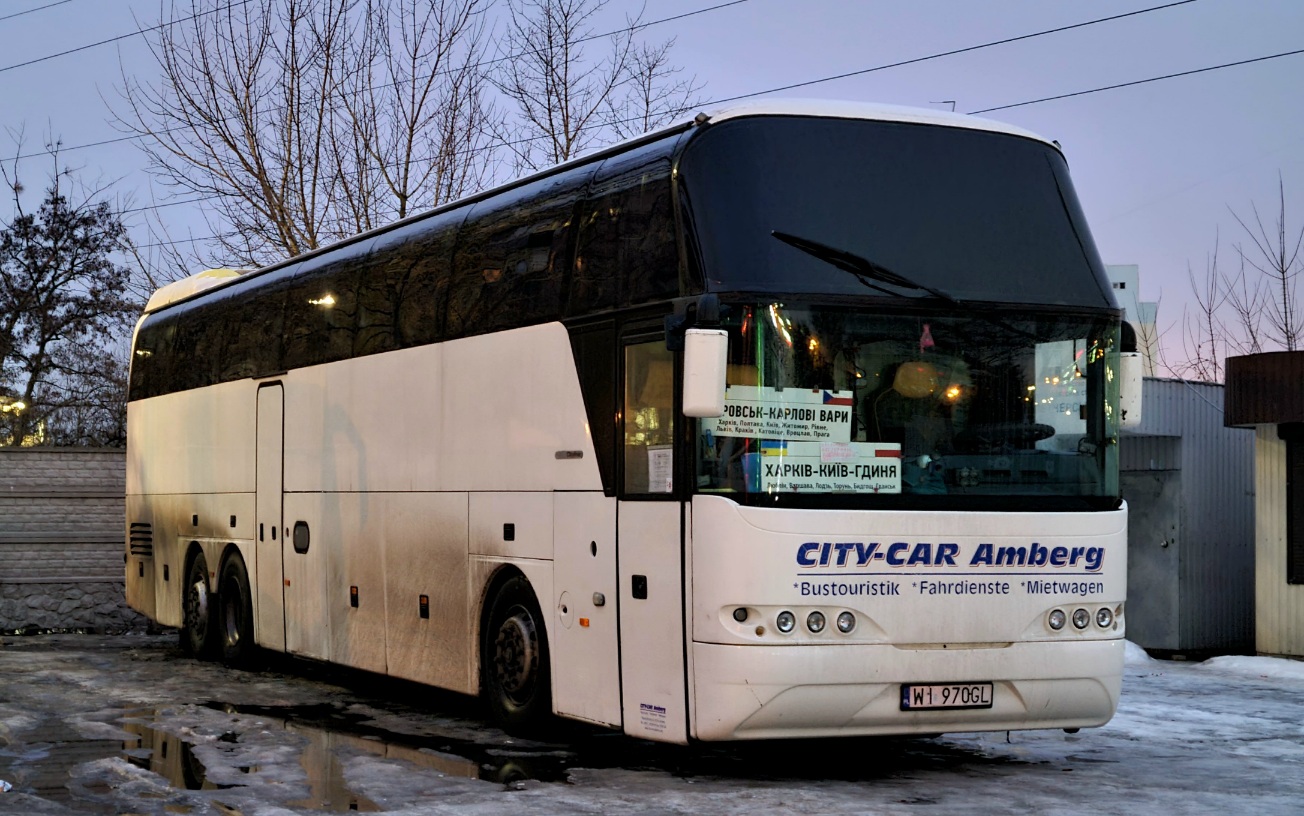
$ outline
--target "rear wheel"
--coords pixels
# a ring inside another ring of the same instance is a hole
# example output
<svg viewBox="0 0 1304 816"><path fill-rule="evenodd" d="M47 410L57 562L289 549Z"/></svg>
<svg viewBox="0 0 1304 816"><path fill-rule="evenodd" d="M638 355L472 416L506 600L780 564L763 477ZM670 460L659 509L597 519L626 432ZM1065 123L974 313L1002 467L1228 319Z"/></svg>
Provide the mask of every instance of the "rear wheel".
<svg viewBox="0 0 1304 816"><path fill-rule="evenodd" d="M180 634L181 647L187 654L201 658L211 657L215 647L215 598L208 592L208 578L206 560L202 552L196 552L189 562L185 574L182 601L183 623Z"/></svg>
<svg viewBox="0 0 1304 816"><path fill-rule="evenodd" d="M510 733L529 733L542 724L551 715L551 697L549 656L542 616L527 579L518 575L505 582L493 596L482 637L481 659L483 691L494 720Z"/></svg>
<svg viewBox="0 0 1304 816"><path fill-rule="evenodd" d="M246 569L242 558L237 554L229 558L223 566L220 584L220 643L222 658L226 663L233 665L244 665L249 662L255 650L253 633L252 600Z"/></svg>

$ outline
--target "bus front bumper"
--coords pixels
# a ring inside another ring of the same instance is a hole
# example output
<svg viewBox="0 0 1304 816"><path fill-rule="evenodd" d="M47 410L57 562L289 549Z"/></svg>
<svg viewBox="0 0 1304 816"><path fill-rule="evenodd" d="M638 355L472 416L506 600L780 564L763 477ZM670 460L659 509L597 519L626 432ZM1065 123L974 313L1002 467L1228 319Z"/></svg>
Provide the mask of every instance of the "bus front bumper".
<svg viewBox="0 0 1304 816"><path fill-rule="evenodd" d="M778 646L693 643L694 737L706 741L747 739L874 735L937 734L947 732L1091 727L1105 724L1118 708L1125 641L1120 639L1023 643L991 648L903 648L887 645L822 645ZM993 683L991 708L901 711L901 684Z"/></svg>

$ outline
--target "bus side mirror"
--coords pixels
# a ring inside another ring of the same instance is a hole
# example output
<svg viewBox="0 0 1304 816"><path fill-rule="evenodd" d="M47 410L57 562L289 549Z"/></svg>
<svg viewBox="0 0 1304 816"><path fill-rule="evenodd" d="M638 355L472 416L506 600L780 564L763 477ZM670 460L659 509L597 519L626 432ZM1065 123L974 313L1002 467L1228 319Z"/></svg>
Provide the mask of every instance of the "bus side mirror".
<svg viewBox="0 0 1304 816"><path fill-rule="evenodd" d="M717 329L691 328L685 331L684 357L683 410L685 416L699 418L718 417L723 414L726 386L726 369L728 338L727 331Z"/></svg>
<svg viewBox="0 0 1304 816"><path fill-rule="evenodd" d="M1123 352L1119 356L1120 427L1132 429L1140 426L1142 418L1142 394L1143 370L1141 354L1137 352Z"/></svg>

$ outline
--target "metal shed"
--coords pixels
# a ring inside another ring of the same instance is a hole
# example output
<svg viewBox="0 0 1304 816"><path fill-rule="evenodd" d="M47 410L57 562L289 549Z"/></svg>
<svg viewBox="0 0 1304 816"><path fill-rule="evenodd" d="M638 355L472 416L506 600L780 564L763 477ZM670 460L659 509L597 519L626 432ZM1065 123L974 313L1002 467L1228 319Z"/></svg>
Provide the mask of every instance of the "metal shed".
<svg viewBox="0 0 1304 816"><path fill-rule="evenodd" d="M1124 434L1120 442L1121 488L1129 507L1129 584L1127 610L1127 637L1147 649L1163 653L1247 652L1254 649L1254 434L1248 430L1223 427L1223 385L1171 379L1148 378L1144 381L1142 425L1135 432Z"/></svg>

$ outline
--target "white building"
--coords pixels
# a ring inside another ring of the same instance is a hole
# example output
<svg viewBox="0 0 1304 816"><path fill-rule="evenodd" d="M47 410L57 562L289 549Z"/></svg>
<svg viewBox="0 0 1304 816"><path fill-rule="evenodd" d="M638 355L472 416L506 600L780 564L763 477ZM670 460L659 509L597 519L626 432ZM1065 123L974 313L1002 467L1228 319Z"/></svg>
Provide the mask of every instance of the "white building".
<svg viewBox="0 0 1304 816"><path fill-rule="evenodd" d="M1156 360L1158 353L1158 335L1156 325L1158 303L1140 301L1139 269L1136 264L1124 265L1106 265L1106 271L1118 304L1125 310L1125 318L1137 331L1137 350L1143 354L1144 376L1156 377Z"/></svg>

